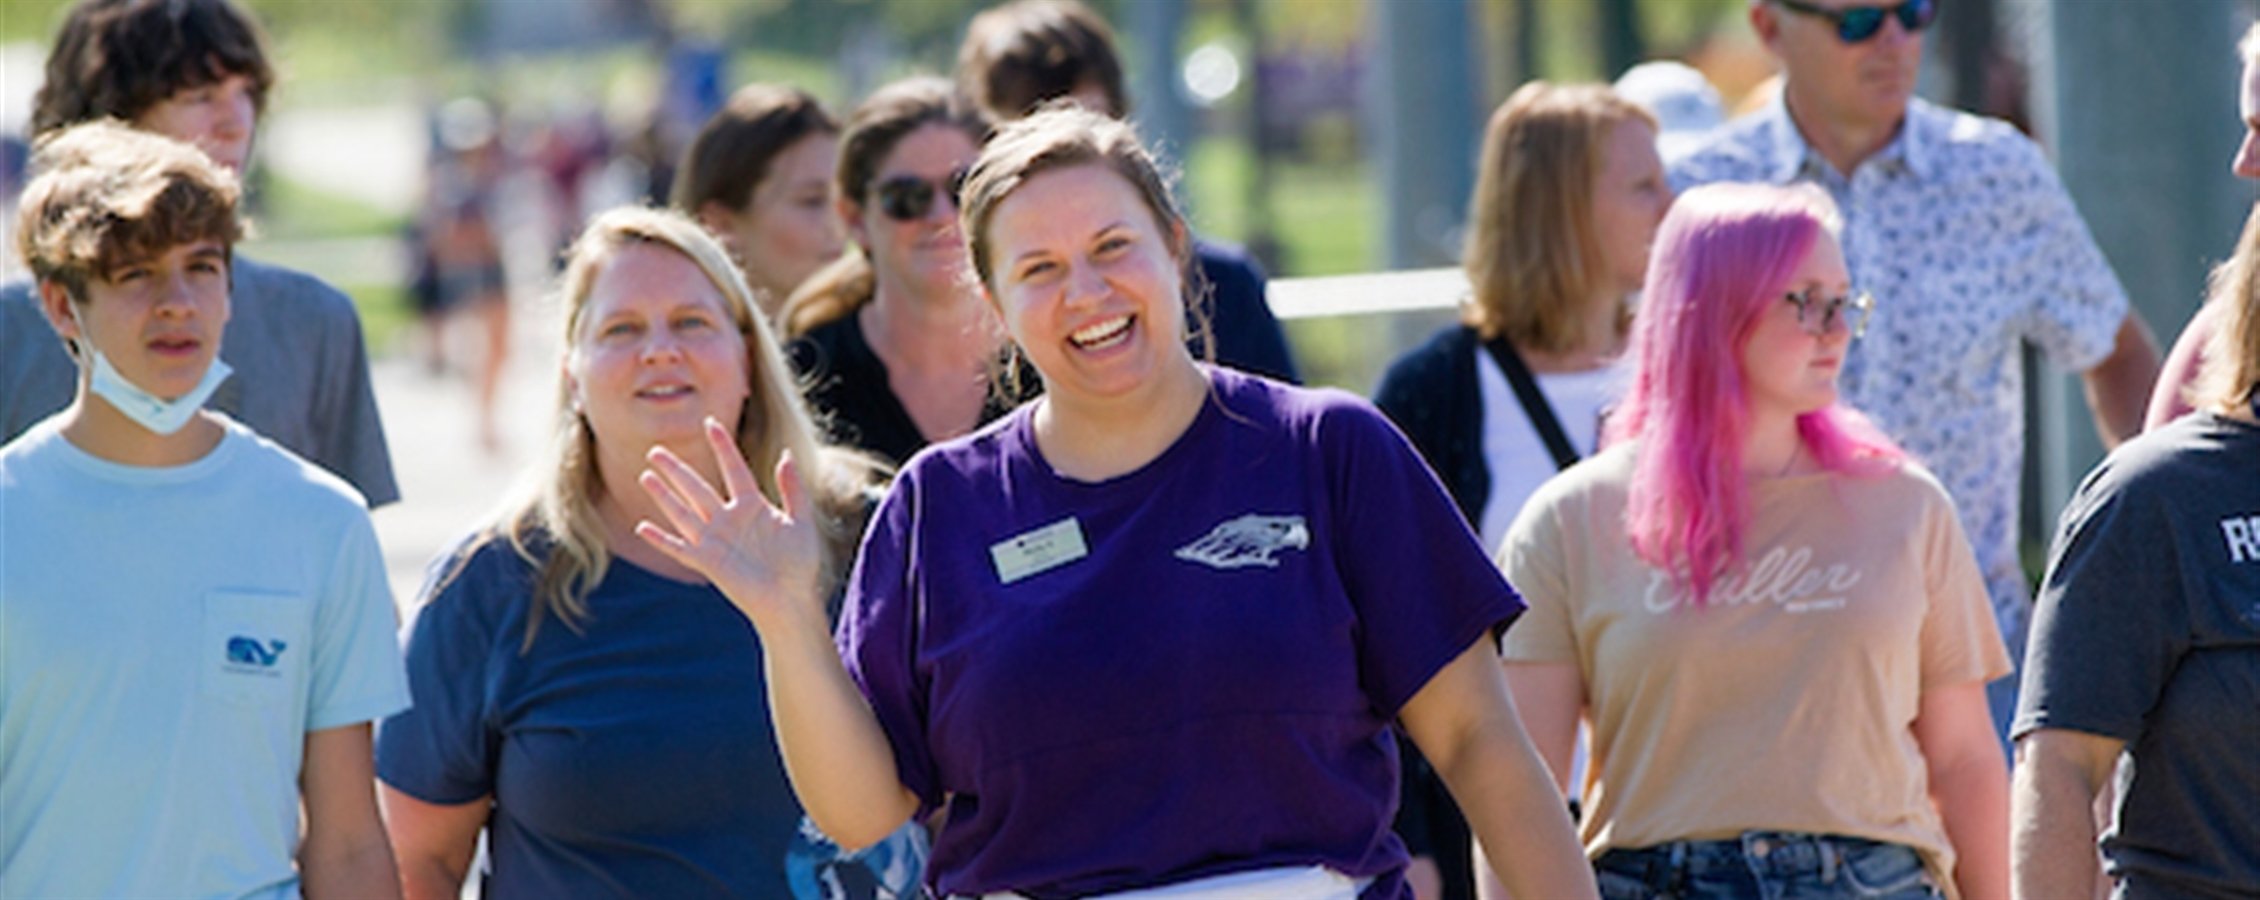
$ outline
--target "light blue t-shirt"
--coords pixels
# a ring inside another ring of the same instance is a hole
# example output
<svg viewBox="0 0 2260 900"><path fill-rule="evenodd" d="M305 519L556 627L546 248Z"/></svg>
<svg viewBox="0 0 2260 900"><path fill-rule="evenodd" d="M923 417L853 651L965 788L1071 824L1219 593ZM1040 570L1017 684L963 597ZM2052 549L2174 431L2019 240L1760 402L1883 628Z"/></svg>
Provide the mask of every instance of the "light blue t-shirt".
<svg viewBox="0 0 2260 900"><path fill-rule="evenodd" d="M307 732L374 720L406 706L407 696L385 568L364 506L345 483L232 422L215 450L184 467L131 467L97 459L70 445L50 418L0 450L0 882L3 897L296 897L300 767Z"/></svg>

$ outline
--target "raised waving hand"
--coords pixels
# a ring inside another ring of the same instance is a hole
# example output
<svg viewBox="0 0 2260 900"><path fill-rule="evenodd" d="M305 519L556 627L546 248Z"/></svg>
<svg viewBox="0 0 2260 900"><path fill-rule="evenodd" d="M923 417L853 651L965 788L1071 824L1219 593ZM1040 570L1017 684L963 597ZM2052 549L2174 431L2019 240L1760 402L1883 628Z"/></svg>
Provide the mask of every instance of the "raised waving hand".
<svg viewBox="0 0 2260 900"><path fill-rule="evenodd" d="M764 496L729 432L710 417L704 427L723 481L720 491L669 449L654 446L638 483L656 500L667 523L639 522L636 534L677 561L711 580L754 625L763 643L771 712L787 772L803 805L820 829L846 848L863 848L885 837L913 814L918 802L898 781L892 750L862 694L850 680L833 647L823 600L821 545L809 491L789 453L783 454L775 473L782 509Z"/></svg>
<svg viewBox="0 0 2260 900"><path fill-rule="evenodd" d="M819 581L822 567L821 542L808 489L789 451L781 455L775 477L782 509L763 494L733 438L718 421L710 416L703 425L723 483L719 489L668 448L655 445L646 456L650 466L638 481L659 506L667 524L645 521L637 524L636 533L648 543L712 581L762 632L786 623L776 616L824 615Z"/></svg>

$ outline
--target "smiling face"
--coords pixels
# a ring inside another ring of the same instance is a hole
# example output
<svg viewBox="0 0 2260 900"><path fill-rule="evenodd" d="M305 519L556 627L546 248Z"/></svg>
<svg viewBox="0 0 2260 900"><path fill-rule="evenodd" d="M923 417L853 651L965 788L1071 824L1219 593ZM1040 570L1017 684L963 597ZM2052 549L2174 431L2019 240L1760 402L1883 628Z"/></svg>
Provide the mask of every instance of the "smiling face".
<svg viewBox="0 0 2260 900"><path fill-rule="evenodd" d="M230 309L228 260L225 248L217 242L203 241L174 246L152 258L121 265L106 278L89 278L82 303L69 301L61 285L47 282L41 289L47 313L61 335L101 352L127 381L168 401L186 394L201 381L217 355Z"/></svg>
<svg viewBox="0 0 2260 900"><path fill-rule="evenodd" d="M881 288L894 284L920 294L937 294L956 289L968 276L967 260L958 225L958 208L946 188L937 192L921 216L906 222L889 217L875 193L879 186L902 177L919 179L930 185L950 185L953 176L971 167L980 151L973 138L950 124L929 124L904 135L878 168L862 198L841 198L841 211L861 244L868 250Z"/></svg>
<svg viewBox="0 0 2260 900"><path fill-rule="evenodd" d="M134 117L133 126L197 146L222 166L240 175L249 157L257 117L256 84L246 75L229 73L214 81L180 90L144 110Z"/></svg>
<svg viewBox="0 0 2260 900"><path fill-rule="evenodd" d="M1089 402L1132 396L1159 388L1173 366L1189 366L1180 260L1173 249L1183 245L1181 237L1166 230L1132 184L1103 164L1092 163L1045 171L1028 178L995 206L986 237L994 270L989 286L1009 333L1041 375L1047 392L1060 402Z"/></svg>
<svg viewBox="0 0 2260 900"><path fill-rule="evenodd" d="M1791 11L1769 0L1752 4L1751 20L1762 42L1782 63L1785 75L1784 88L1793 112L1827 122L1840 122L1868 128L1894 127L1903 117L1914 91L1922 56L1921 34L1907 32L1895 15L1887 16L1879 32L1860 42L1847 45L1837 35L1837 26L1826 19ZM1876 0L1809 0L1813 5L1833 9L1880 2Z"/></svg>
<svg viewBox="0 0 2260 900"><path fill-rule="evenodd" d="M820 131L803 137L776 155L762 180L754 186L743 208L734 211L714 202L703 213L724 243L738 257L750 284L761 291L761 300L773 312L798 284L840 254L845 238L831 202L831 175L838 153L838 135Z"/></svg>
<svg viewBox="0 0 2260 900"><path fill-rule="evenodd" d="M700 447L701 422L710 415L734 432L750 390L747 348L723 293L689 257L664 245L632 242L615 251L593 282L565 362L572 392L595 437L600 453L626 453L638 458L654 444L668 444L689 455L685 448Z"/></svg>
<svg viewBox="0 0 2260 900"><path fill-rule="evenodd" d="M1779 294L1764 299L1756 324L1741 348L1740 359L1745 393L1753 418L1776 416L1792 417L1824 409L1837 400L1837 380L1852 333L1844 315L1839 315L1823 335L1807 334L1797 306ZM1821 316L1827 299L1850 294L1849 274L1836 239L1823 231L1781 293L1809 292L1815 299L1810 316Z"/></svg>

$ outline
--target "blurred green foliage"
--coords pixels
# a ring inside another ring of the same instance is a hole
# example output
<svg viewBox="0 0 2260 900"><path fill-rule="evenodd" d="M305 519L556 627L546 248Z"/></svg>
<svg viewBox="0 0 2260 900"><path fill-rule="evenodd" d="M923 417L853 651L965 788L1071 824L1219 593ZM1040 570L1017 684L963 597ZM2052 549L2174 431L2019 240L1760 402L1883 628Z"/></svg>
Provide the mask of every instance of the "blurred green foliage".
<svg viewBox="0 0 2260 900"><path fill-rule="evenodd" d="M255 11L268 30L283 79L274 108L429 102L470 92L529 109L592 100L616 112L649 103L659 84L655 32L633 35L610 46L543 54L482 54L472 50L492 4L547 2L533 0L237 0ZM1248 141L1246 90L1205 114L1208 126L1183 159L1183 184L1198 229L1215 238L1248 243L1258 223L1268 223L1278 277L1367 271L1377 264L1381 199L1364 167L1357 122L1338 116L1312 124L1294 149L1267 159L1270 189L1262 199L1251 195L1256 163ZM875 77L949 70L966 21L994 0L643 0L613 0L645 20L660 16L674 33L714 39L729 49L732 79L801 84L842 112L853 102L840 60L843 46L876 41L888 58ZM1264 51L1334 53L1360 43L1372 27L1373 0L1188 0L1180 53L1213 40L1245 56L1258 44L1248 26L1259 27ZM1530 4L1538 22L1539 74L1556 79L1598 79L1597 0L1466 0L1482 47L1485 104L1504 98L1523 62L1509 59L1518 4ZM400 228L398 217L261 172L261 227L271 238L389 236ZM1651 57L1686 53L1716 31L1734 29L1747 0L1638 0ZM0 0L0 40L45 44L69 0ZM356 298L375 304L398 303L398 287L377 285L354 288ZM1119 25L1133 0L1086 0ZM1297 339L1333 344L1322 325L1297 324Z"/></svg>

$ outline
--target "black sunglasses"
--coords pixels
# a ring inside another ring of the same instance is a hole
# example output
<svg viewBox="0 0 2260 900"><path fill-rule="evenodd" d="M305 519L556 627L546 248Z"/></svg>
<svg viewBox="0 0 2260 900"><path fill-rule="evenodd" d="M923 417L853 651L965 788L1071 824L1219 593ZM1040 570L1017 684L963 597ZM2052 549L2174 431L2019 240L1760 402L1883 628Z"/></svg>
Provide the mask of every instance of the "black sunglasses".
<svg viewBox="0 0 2260 900"><path fill-rule="evenodd" d="M1887 17L1896 15L1903 30L1912 33L1921 31L1934 19L1937 11L1937 0L1911 0L1892 6L1854 6L1832 9L1797 0L1772 0L1779 5L1791 11L1828 20L1835 24L1839 39L1846 44L1860 43L1879 33Z"/></svg>
<svg viewBox="0 0 2260 900"><path fill-rule="evenodd" d="M878 182L871 191L880 211L890 218L900 222L910 222L922 219L930 212L938 193L946 194L953 206L957 203L957 198L967 176L967 169L960 168L951 172L941 184L913 175L897 175Z"/></svg>

